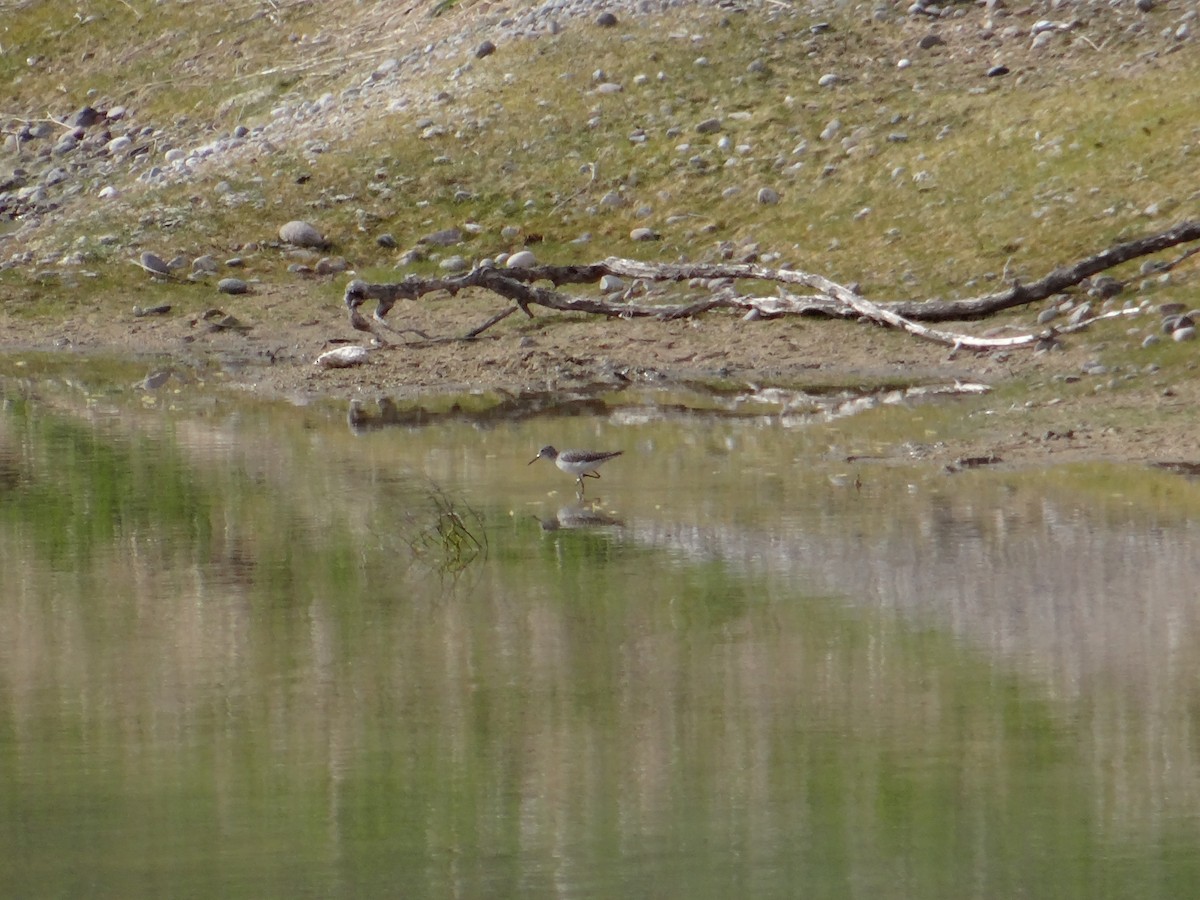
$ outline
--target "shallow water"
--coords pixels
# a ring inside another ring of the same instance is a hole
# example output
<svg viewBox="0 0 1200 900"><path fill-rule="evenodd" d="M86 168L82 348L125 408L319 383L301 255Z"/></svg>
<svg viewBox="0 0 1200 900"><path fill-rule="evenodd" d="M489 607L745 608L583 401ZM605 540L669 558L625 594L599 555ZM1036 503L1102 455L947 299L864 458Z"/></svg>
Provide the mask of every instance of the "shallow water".
<svg viewBox="0 0 1200 900"><path fill-rule="evenodd" d="M838 897L1185 896L1200 877L1200 799L1197 485L1175 475L1128 467L942 473L925 464L873 460L882 420L654 413L583 404L566 415L487 417L450 409L388 427L351 429L342 410L67 387L57 391L7 382L0 431L0 844L4 896L825 896ZM624 450L577 501L571 478L530 457L544 444ZM923 441L933 427L916 408L896 411Z"/></svg>

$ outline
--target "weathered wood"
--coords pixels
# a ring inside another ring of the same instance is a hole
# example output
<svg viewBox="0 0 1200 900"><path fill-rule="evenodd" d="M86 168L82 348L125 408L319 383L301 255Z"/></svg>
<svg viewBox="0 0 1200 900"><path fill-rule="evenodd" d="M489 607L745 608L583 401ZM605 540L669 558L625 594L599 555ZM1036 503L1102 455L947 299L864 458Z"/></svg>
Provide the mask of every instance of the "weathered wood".
<svg viewBox="0 0 1200 900"><path fill-rule="evenodd" d="M416 300L429 293L446 292L453 296L467 288L482 288L511 300L530 318L532 304L563 312L579 312L615 318L653 317L671 319L690 317L721 308L742 310L759 318L792 315L861 318L951 347L983 350L1035 346L1054 340L1054 335L1083 328L1095 321L1132 313L1125 310L1098 316L1071 327L1004 338L984 338L926 327L922 322L975 319L1049 297L1119 264L1200 238L1200 221L1189 220L1165 231L1121 243L1068 266L1057 268L1033 283L1012 285L1004 291L965 300L876 303L823 276L794 269L778 269L751 263L687 264L650 263L614 257L586 265L557 266L543 265L520 268L478 267L459 275L428 278L409 276L399 283L376 284L356 280L347 287L345 298L352 326L379 335L357 310L369 298L378 301L373 319L386 327L384 318L398 299ZM652 302L567 295L535 284L545 280L555 286L596 283L606 274L653 284L676 284L689 281L766 282L777 284L777 297L745 296L725 287L700 299L680 303ZM514 311L511 307L458 339L471 340ZM796 296L786 289L795 286L815 291L815 296ZM1197 251L1189 249L1174 265Z"/></svg>

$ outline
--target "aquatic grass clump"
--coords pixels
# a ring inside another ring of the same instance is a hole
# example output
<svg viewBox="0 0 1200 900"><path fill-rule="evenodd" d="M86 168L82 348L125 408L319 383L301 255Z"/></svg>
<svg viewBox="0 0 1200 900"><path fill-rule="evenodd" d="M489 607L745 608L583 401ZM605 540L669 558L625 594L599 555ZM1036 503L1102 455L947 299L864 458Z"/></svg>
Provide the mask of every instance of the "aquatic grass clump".
<svg viewBox="0 0 1200 900"><path fill-rule="evenodd" d="M467 504L452 497L440 486L432 483L424 494L429 506L419 512L410 514L413 531L405 539L411 553L412 561L426 565L443 576L458 577L473 564L486 559L488 551L487 535L481 514Z"/></svg>

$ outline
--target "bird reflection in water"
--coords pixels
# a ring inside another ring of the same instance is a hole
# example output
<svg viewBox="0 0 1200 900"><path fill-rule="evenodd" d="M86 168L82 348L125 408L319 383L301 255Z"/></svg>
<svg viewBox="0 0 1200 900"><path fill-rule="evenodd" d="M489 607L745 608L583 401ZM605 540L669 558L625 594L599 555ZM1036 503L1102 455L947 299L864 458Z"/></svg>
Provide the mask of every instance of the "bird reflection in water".
<svg viewBox="0 0 1200 900"><path fill-rule="evenodd" d="M624 527L624 521L617 516L602 510L593 505L574 504L560 508L550 519L536 516L544 531L615 527Z"/></svg>

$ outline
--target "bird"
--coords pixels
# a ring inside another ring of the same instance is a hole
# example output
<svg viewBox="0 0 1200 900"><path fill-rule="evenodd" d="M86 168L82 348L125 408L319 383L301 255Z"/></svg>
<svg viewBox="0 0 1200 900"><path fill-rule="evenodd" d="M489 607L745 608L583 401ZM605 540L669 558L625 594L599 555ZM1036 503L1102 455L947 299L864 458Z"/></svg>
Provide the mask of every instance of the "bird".
<svg viewBox="0 0 1200 900"><path fill-rule="evenodd" d="M580 496L584 494L584 479L588 477L599 478L598 467L609 460L622 455L623 451L558 450L551 445L545 445L527 465L531 465L541 459L550 459L562 471L576 477Z"/></svg>

